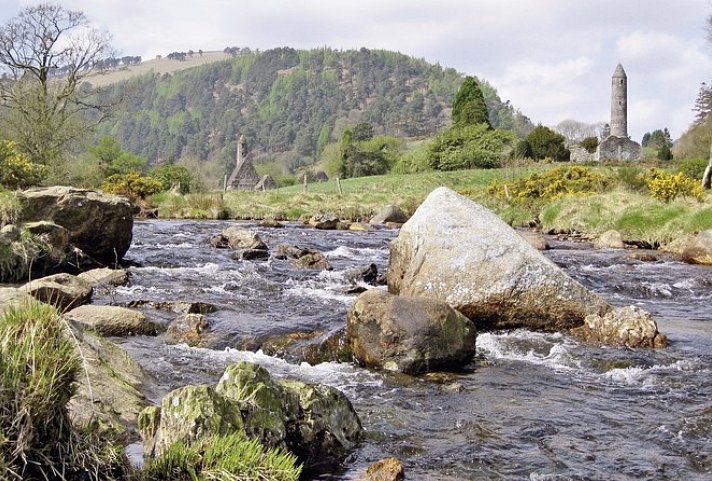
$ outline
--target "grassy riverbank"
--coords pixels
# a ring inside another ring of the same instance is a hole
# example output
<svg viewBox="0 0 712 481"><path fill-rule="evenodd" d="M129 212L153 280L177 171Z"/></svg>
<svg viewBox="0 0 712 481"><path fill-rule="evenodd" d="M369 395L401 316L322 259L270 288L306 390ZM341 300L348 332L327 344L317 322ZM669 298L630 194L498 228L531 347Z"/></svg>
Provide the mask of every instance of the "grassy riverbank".
<svg viewBox="0 0 712 481"><path fill-rule="evenodd" d="M594 236L611 229L619 230L626 241L655 245L664 244L685 233L693 233L712 228L712 198L708 192L700 199L681 196L667 202L654 199L646 190L643 181L631 182L630 167L599 166L589 169L605 178L597 192L581 194L563 194L554 199L529 199L517 202L493 194L488 188L494 181L502 185L559 167L555 165L526 165L513 168L375 176L341 180L341 194L335 181L309 184L306 190L300 185L264 192L236 192L181 195L164 194L154 197L161 218L200 218L271 219L292 221L321 212L333 212L343 219L353 221L366 221L387 204L397 204L410 215L435 187L446 186L490 208L514 227L536 224L545 232L578 232ZM640 178L647 169L639 169L637 174Z"/></svg>

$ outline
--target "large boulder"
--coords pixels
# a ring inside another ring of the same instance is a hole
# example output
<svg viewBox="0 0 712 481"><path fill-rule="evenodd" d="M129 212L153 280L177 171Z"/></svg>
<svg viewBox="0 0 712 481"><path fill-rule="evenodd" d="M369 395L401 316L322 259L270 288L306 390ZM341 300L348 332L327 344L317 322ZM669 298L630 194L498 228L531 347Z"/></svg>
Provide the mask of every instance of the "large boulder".
<svg viewBox="0 0 712 481"><path fill-rule="evenodd" d="M405 223L408 219L407 215L396 205L387 205L378 213L370 219L370 224L378 224L395 223L400 224Z"/></svg>
<svg viewBox="0 0 712 481"><path fill-rule="evenodd" d="M131 245L133 221L131 204L125 198L101 193L95 191L62 186L29 189L22 193L24 204L22 214L22 222L51 221L66 228L69 236L69 242L93 258L106 264L113 264L124 256Z"/></svg>
<svg viewBox="0 0 712 481"><path fill-rule="evenodd" d="M0 287L0 317L4 314L7 309L16 309L29 302L36 301L23 290L21 289L9 287Z"/></svg>
<svg viewBox="0 0 712 481"><path fill-rule="evenodd" d="M39 301L53 305L63 311L82 305L90 301L93 293L91 285L76 276L69 274L57 274L32 281L24 285L21 289Z"/></svg>
<svg viewBox="0 0 712 481"><path fill-rule="evenodd" d="M639 347L664 347L668 345L667 337L658 331L657 324L649 313L635 306L626 306L628 307L614 309L603 316L595 315L586 316L584 325L571 330L571 334L587 342L622 346L634 348Z"/></svg>
<svg viewBox="0 0 712 481"><path fill-rule="evenodd" d="M184 343L190 346L197 347L208 347L216 337L212 329L212 322L202 314L192 313L186 313L177 318L169 324L166 334L170 341L176 343Z"/></svg>
<svg viewBox="0 0 712 481"><path fill-rule="evenodd" d="M470 361L475 352L476 329L471 321L442 301L428 298L400 297L374 288L365 292L358 297L348 313L347 338L355 358L366 366L411 373L457 368Z"/></svg>
<svg viewBox="0 0 712 481"><path fill-rule="evenodd" d="M408 296L422 296L444 301L474 321L478 330L525 327L533 329L556 330L580 326L588 314L602 315L612 309L604 300L575 281L531 246L508 225L488 209L442 186L432 192L400 231L399 235L391 244L387 279L390 292Z"/></svg>
<svg viewBox="0 0 712 481"><path fill-rule="evenodd" d="M594 247L598 249L621 249L626 248L621 233L615 230L608 230L595 239L593 243Z"/></svg>
<svg viewBox="0 0 712 481"><path fill-rule="evenodd" d="M307 223L317 229L326 230L330 230L337 229L340 221L339 217L335 214L331 213L321 213L311 217Z"/></svg>
<svg viewBox="0 0 712 481"><path fill-rule="evenodd" d="M82 305L64 313L65 318L69 319L83 326L84 328L105 336L153 335L157 335L159 331L163 330L162 326L148 319L146 315L139 311L117 306L95 305Z"/></svg>

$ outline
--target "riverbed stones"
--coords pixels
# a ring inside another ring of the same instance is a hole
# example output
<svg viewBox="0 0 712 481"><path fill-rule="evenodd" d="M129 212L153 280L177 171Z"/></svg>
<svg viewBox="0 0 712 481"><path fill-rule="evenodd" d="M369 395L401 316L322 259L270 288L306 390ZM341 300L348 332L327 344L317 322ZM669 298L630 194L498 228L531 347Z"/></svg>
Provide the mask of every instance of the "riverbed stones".
<svg viewBox="0 0 712 481"><path fill-rule="evenodd" d="M712 265L712 228L693 236L691 235L685 236L675 240L661 249L661 250L675 254L679 256L685 262L693 264Z"/></svg>
<svg viewBox="0 0 712 481"><path fill-rule="evenodd" d="M84 328L104 336L115 336L120 337L134 335L156 335L165 328L152 321L142 312L118 306L94 305L82 305L64 313L65 318L81 324Z"/></svg>
<svg viewBox="0 0 712 481"><path fill-rule="evenodd" d="M471 319L479 330L515 328L526 328L542 330L560 330L581 325L588 314L606 314L611 308L604 300L575 281L521 238L513 229L488 209L442 186L432 192L407 223L402 228L398 236L391 244L387 278L389 291L396 294L427 297L445 302Z"/></svg>
<svg viewBox="0 0 712 481"><path fill-rule="evenodd" d="M278 245L275 254L275 258L280 259L293 259L292 265L302 268L318 270L331 270L332 266L323 254L314 249L304 247L288 245Z"/></svg>
<svg viewBox="0 0 712 481"><path fill-rule="evenodd" d="M405 468L402 462L398 458L392 457L388 457L379 460L373 463L367 468L366 475L361 481L405 481Z"/></svg>
<svg viewBox="0 0 712 481"><path fill-rule="evenodd" d="M80 249L90 257L105 264L112 265L122 258L130 247L132 236L133 220L131 204L123 197L100 193L95 191L64 186L54 186L29 189L22 193L25 207L22 212L22 222L51 221L67 229L70 243Z"/></svg>
<svg viewBox="0 0 712 481"><path fill-rule="evenodd" d="M90 301L92 296L92 287L85 281L71 274L62 273L49 276L29 282L22 287L23 290L38 300L53 305L63 311L82 305Z"/></svg>
<svg viewBox="0 0 712 481"><path fill-rule="evenodd" d="M548 242L546 238L541 233L528 231L521 231L519 233L524 240L530 245L534 248L539 251L548 250L550 247Z"/></svg>
<svg viewBox="0 0 712 481"><path fill-rule="evenodd" d="M390 223L403 224L408 220L408 216L401 210L399 206L391 204L386 206L379 212L370 219L370 224L383 224Z"/></svg>
<svg viewBox="0 0 712 481"><path fill-rule="evenodd" d="M608 230L595 239L593 243L593 246L598 249L621 249L626 248L621 233L615 230Z"/></svg>
<svg viewBox="0 0 712 481"><path fill-rule="evenodd" d="M170 341L176 343L184 343L193 347L207 347L213 339L212 327L213 323L202 314L192 313L187 313L180 316L170 323L167 329L166 334Z"/></svg>
<svg viewBox="0 0 712 481"><path fill-rule="evenodd" d="M657 323L648 312L635 306L629 306L621 308L617 308L607 313L603 316L597 315L586 316L584 325L571 330L572 335L587 342L636 348L641 347L664 347L668 345L667 337L658 331Z"/></svg>
<svg viewBox="0 0 712 481"><path fill-rule="evenodd" d="M399 296L377 289L372 289L361 294L356 300L348 313L347 328L347 340L356 359L365 366L410 373L417 373L445 369L457 369L470 361L475 352L476 328L470 320L444 302L435 299Z"/></svg>
<svg viewBox="0 0 712 481"><path fill-rule="evenodd" d="M331 213L321 213L311 217L308 222L311 226L317 229L326 230L332 230L337 229L340 221L339 217L335 214Z"/></svg>
<svg viewBox="0 0 712 481"><path fill-rule="evenodd" d="M228 247L235 250L240 249L248 249L265 250L269 249L256 232L239 226L230 226L223 230L222 235L228 239Z"/></svg>
<svg viewBox="0 0 712 481"><path fill-rule="evenodd" d="M93 287L110 287L123 286L127 284L129 280L129 275L127 270L123 269L98 268L78 274L77 277L87 282Z"/></svg>
<svg viewBox="0 0 712 481"><path fill-rule="evenodd" d="M362 431L361 423L351 404L344 394L332 387L287 379L275 381L264 368L246 362L241 362L227 368L216 388L204 385L183 387L168 394L158 407L146 408L140 415L138 421L146 455L159 456L173 443L179 441L190 442L200 438L239 431L260 439L265 445L285 447L292 452L310 469L334 465L341 461L360 438Z"/></svg>

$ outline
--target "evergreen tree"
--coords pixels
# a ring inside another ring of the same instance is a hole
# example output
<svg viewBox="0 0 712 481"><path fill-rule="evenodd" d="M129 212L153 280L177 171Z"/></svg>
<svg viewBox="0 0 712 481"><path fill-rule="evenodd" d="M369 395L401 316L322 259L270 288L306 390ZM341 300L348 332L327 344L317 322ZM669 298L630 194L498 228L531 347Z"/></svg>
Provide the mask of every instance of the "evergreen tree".
<svg viewBox="0 0 712 481"><path fill-rule="evenodd" d="M453 101L452 119L454 124L462 126L482 123L491 128L488 111L483 94L476 79L471 76L467 76L457 92Z"/></svg>

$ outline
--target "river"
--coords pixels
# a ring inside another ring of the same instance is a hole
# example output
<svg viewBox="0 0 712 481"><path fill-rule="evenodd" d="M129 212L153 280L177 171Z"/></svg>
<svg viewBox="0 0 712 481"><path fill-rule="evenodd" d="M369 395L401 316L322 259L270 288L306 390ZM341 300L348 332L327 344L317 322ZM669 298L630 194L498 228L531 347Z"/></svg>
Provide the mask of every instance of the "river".
<svg viewBox="0 0 712 481"><path fill-rule="evenodd" d="M201 300L219 308L209 316L219 339L209 349L166 344L164 337L130 337L119 342L159 382L154 401L171 389L190 383L215 383L226 365L242 359L260 363L277 376L292 376L333 385L347 393L363 423L367 436L338 472L322 474L322 480L357 480L371 462L391 454L403 460L408 480L712 480L712 269L679 263L656 253L658 261L644 262L629 257L630 251L592 250L577 244L554 241L545 255L564 268L569 274L617 306L636 304L652 312L672 346L655 351L585 346L564 334L521 331L478 334L476 360L461 372L431 376L410 376L372 371L342 363L311 364L268 356L256 349L271 335L299 330L329 333L345 326L346 313L356 295L343 293L350 286L345 271L374 263L385 273L389 242L398 232L385 229L362 233L343 231L321 231L294 225L281 229L266 229L245 222L243 226L255 229L272 250L280 243L312 247L326 254L334 270L319 272L296 269L285 260L233 261L228 251L211 248L206 240L231 223L222 221L140 221L134 225L134 241L126 257L132 262L130 285L99 293L93 302L122 304L134 300ZM157 311L149 313L168 322L171 317Z"/></svg>

